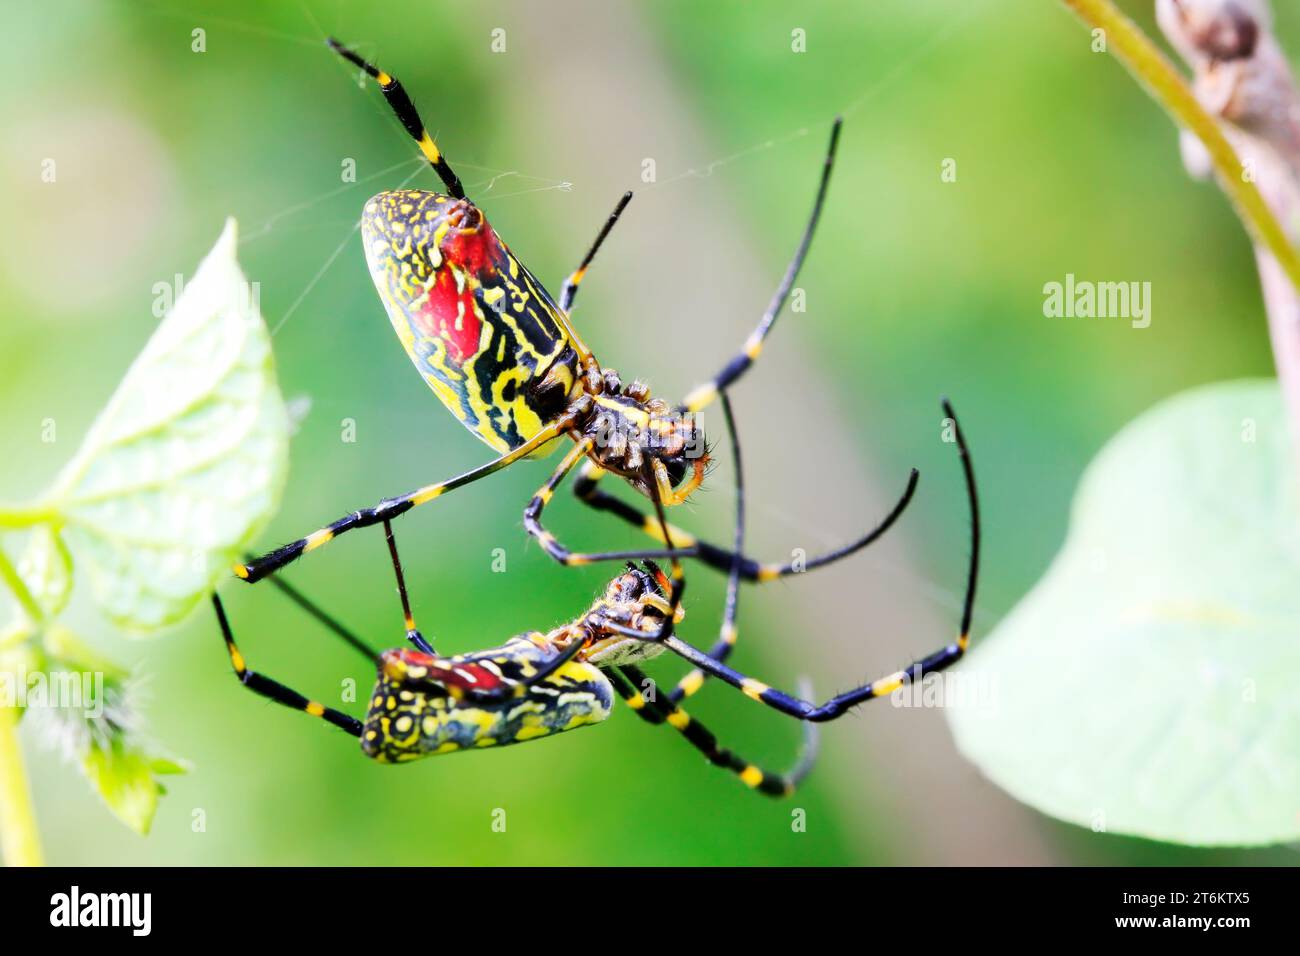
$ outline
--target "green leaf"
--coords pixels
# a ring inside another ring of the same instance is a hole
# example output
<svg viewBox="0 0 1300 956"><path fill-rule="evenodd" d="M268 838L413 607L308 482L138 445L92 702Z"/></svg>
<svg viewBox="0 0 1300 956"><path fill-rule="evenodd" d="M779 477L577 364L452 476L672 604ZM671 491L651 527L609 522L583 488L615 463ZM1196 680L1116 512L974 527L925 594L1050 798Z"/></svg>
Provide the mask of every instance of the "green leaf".
<svg viewBox="0 0 1300 956"><path fill-rule="evenodd" d="M115 739L106 745L94 744L82 759L82 770L112 812L124 823L142 835L147 834L151 826L159 798L165 791L155 776L185 772L185 766L168 758L156 756L132 747L125 740Z"/></svg>
<svg viewBox="0 0 1300 956"><path fill-rule="evenodd" d="M1300 839L1300 554L1299 478L1276 382L1234 382L1199 388L1166 401L1122 429L1088 468L1075 500L1067 542L1044 578L972 656L961 674L991 692L991 705L950 709L949 716L960 749L1012 795L1046 813L1094 829L1199 845L1258 845Z"/></svg>
<svg viewBox="0 0 1300 956"><path fill-rule="evenodd" d="M48 618L57 617L65 608L70 597L72 582L72 559L61 536L50 526L42 524L33 526L17 566L17 571Z"/></svg>
<svg viewBox="0 0 1300 956"><path fill-rule="evenodd" d="M49 671L96 675L99 684L74 707L69 700L39 713L38 736L43 733L46 741L76 763L111 811L123 822L141 834L147 833L160 796L166 792L157 777L188 772L189 764L164 753L140 733L141 719L134 698L137 684L128 673L105 659L65 628L57 625L47 637L46 645L56 647L59 655L48 658Z"/></svg>
<svg viewBox="0 0 1300 956"><path fill-rule="evenodd" d="M274 513L287 471L288 417L275 378L269 335L235 257L237 228L232 220L150 339L42 505L54 510L79 569L88 570L94 599L115 623L133 632L148 632L181 619L199 602Z"/></svg>

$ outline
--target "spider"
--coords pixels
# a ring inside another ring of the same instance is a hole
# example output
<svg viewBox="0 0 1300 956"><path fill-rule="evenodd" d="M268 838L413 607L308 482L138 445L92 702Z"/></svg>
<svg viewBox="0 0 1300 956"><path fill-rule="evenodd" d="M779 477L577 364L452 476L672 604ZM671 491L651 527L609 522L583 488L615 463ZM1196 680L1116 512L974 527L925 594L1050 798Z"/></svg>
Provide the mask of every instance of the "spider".
<svg viewBox="0 0 1300 956"><path fill-rule="evenodd" d="M500 240L441 153L399 81L331 38L328 46L377 81L386 100L446 186L447 194L415 190L383 191L365 203L361 224L364 249L373 279L394 328L414 364L449 412L501 456L468 472L351 513L298 540L234 568L237 577L253 583L352 529L384 523L411 509L485 477L524 458L545 455L566 435L575 443L524 510L524 526L552 558L569 567L607 560L651 560L671 557L661 525L653 517L598 488L597 481L610 472L667 507L684 501L703 481L709 457L694 415L710 404L753 364L790 292L809 249L825 198L841 127L835 119L812 212L793 257L764 315L742 350L710 382L695 389L674 408L639 381L625 382L613 369L602 367L571 325L568 315L587 269L632 196L625 193L576 271L565 280L558 303ZM631 522L664 545L661 549L573 553L542 526L542 513L558 485L581 461L584 466L573 488L583 502ZM746 580L767 581L834 561L871 543L888 529L911 501L919 475L913 468L900 499L879 526L856 541L800 564L763 564L742 555L739 574ZM675 544L674 553L729 572L734 554L666 524Z"/></svg>
<svg viewBox="0 0 1300 956"><path fill-rule="evenodd" d="M494 648L451 656L440 655L416 627L390 521L383 522L410 647L376 652L280 581L280 586L375 662L378 676L364 721L321 704L249 668L235 641L220 598L213 596L217 618L235 674L247 688L278 703L320 718L358 738L364 755L384 763L401 763L427 756L524 742L603 721L610 713L615 693L645 721L674 727L713 764L731 771L748 787L771 796L788 796L812 769L816 750L815 724L840 717L851 708L955 664L968 648L979 561L980 527L977 493L969 452L949 403L943 409L954 425L971 515L971 552L958 639L905 668L817 704L807 701L808 689L794 697L732 669L724 663L735 642L741 561L733 559L719 640L708 653L676 637L686 582L679 559L673 553L671 580L654 562L628 563L581 616L547 632L527 631ZM747 697L805 722L805 739L795 766L785 774L764 769L719 744L716 736L678 705L698 690L707 677L715 677L742 691ZM662 699L638 665L669 650L696 667ZM722 407L733 445L737 494L735 555L743 544L744 512L740 452L729 402L723 394ZM651 496L664 536L671 542L661 501Z"/></svg>

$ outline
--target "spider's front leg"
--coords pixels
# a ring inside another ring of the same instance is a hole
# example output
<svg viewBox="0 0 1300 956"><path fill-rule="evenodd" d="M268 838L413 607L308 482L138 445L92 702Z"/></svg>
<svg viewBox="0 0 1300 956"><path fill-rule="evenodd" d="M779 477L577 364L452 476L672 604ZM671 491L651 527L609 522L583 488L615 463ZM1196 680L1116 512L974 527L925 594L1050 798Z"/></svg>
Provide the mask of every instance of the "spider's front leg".
<svg viewBox="0 0 1300 956"><path fill-rule="evenodd" d="M683 400L679 407L682 412L697 412L710 404L752 366L759 356L766 340L792 289L809 251L824 204L842 127L842 118L835 117L811 214L788 267L757 326L750 335L739 352L709 381L693 389Z"/></svg>
<svg viewBox="0 0 1300 956"><path fill-rule="evenodd" d="M524 511L523 518L526 532L538 541L546 553L561 564L569 567L582 566L605 561L636 561L695 556L695 552L690 546L679 546L674 549L666 548L600 552L572 552L542 525L541 518L544 508L552 499L556 488L580 461L586 458L594 446L594 441L589 437L575 438L576 443L545 483L535 494ZM679 544L674 537L674 545Z"/></svg>
<svg viewBox="0 0 1300 956"><path fill-rule="evenodd" d="M355 737L360 737L362 730L362 722L356 718L320 703L267 676L248 667L245 657L236 644L224 607L219 597L214 592L212 601L219 626L233 670L240 681L244 686L258 695L294 710L301 711L335 726Z"/></svg>
<svg viewBox="0 0 1300 956"><path fill-rule="evenodd" d="M453 478L425 486L407 494L386 499L373 507L357 510L300 539L245 563L233 566L236 576L249 583L253 583L281 569L302 555L325 545L348 531L385 523L411 509L501 470L535 452L568 430L581 409L573 408L527 441L498 458Z"/></svg>

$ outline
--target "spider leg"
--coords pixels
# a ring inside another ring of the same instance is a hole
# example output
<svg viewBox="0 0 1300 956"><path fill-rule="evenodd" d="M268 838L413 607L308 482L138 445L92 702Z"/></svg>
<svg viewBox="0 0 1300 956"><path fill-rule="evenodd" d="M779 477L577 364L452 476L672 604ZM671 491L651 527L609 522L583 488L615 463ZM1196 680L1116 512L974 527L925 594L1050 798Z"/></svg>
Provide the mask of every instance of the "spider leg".
<svg viewBox="0 0 1300 956"><path fill-rule="evenodd" d="M389 105L445 185L450 195L458 200L466 198L462 184L445 160L408 95L398 80L370 63L332 37L327 39L328 46L346 60L358 67L378 82L380 89Z"/></svg>
<svg viewBox="0 0 1300 956"><path fill-rule="evenodd" d="M348 628L297 589L274 574L269 580L271 584L282 592L293 602L315 619L371 661L378 657L378 652L369 646Z"/></svg>
<svg viewBox="0 0 1300 956"><path fill-rule="evenodd" d="M522 695L526 689L548 678L576 656L583 646L582 642L574 640L556 656L538 667L524 679L501 687L497 690L475 692L476 698L493 700ZM404 571L398 554L394 533L390 522L384 521L385 535L393 565L398 591L402 607L408 640L419 650L434 657L440 656L416 627L405 583Z"/></svg>
<svg viewBox="0 0 1300 956"><path fill-rule="evenodd" d="M648 534L666 545L670 536L673 547L599 552L572 552L542 525L542 513L562 481L586 455L591 446L591 439L581 439L570 451L525 508L523 519L526 532L537 541L549 556L564 566L583 566L606 561L630 561L682 558L696 558L713 567L729 571L738 556L740 577L745 580L763 582L821 567L847 557L881 537L901 515L910 502L920 474L913 468L903 495L882 522L859 539L837 549L796 562L778 563L763 563L701 540L663 520L636 512L636 520ZM611 496L611 500L626 508L631 508ZM648 476L648 485L657 487Z"/></svg>
<svg viewBox="0 0 1300 956"><path fill-rule="evenodd" d="M696 558L713 567L730 572L738 562L740 576L743 580L764 582L822 567L852 555L881 537L903 513L913 497L920 473L912 468L902 496L879 524L860 538L834 550L796 562L778 563L761 563L740 553L699 540L689 533L668 523L662 514L653 516L639 511L615 497L594 489L594 479L585 487L575 486L575 491L585 503L599 510L608 510L639 526L646 534L664 544L665 548L594 552L572 552L542 525L542 514L560 484L593 447L593 439L586 437L578 440L524 509L523 520L526 532L537 541L550 557L565 566L582 566L605 561L631 561L671 558ZM647 485L657 488L657 483L647 474Z"/></svg>
<svg viewBox="0 0 1300 956"><path fill-rule="evenodd" d="M560 310L566 315L570 312L579 287L590 265L612 229L633 197L633 193L629 190L622 197L611 214L607 219L580 265L564 282L558 303Z"/></svg>
<svg viewBox="0 0 1300 956"><path fill-rule="evenodd" d="M666 647L707 673L741 690L747 696L787 715L805 721L823 722L838 718L853 707L872 699L886 696L905 684L921 680L925 675L943 670L955 663L964 654L966 643L961 639L900 670L818 704L779 691L760 681L746 676L711 658L705 653L673 636L662 641Z"/></svg>
<svg viewBox="0 0 1300 956"><path fill-rule="evenodd" d="M353 512L299 540L293 542L244 564L235 565L234 572L242 580L252 583L282 568L305 553L326 544L347 531L382 523L411 509L494 473L529 455L568 430L575 416L572 410L565 413L526 442L497 459L450 479L423 487L405 495L385 499L372 507Z"/></svg>
<svg viewBox="0 0 1300 956"><path fill-rule="evenodd" d="M590 388L598 388L601 380L601 370L598 362L569 319L569 314L578 290L588 268L611 230L632 198L632 192L628 191L623 195L612 213L607 219L580 265L565 281L560 296L556 317L576 352Z"/></svg>
<svg viewBox="0 0 1300 956"><path fill-rule="evenodd" d="M919 471L912 469L903 493L890 511L875 527L859 538L836 549L795 562L761 562L740 553L739 573L742 580L763 583L822 567L847 557L875 542L888 531L910 504L919 480ZM583 503L597 510L613 514L660 542L664 542L664 530L652 515L597 487L597 482L606 472L589 460L575 481L574 492ZM693 558L718 570L729 572L738 552L697 538L689 532L673 524L668 524L667 529L681 556ZM614 555L619 558L623 554L655 558L668 556L666 550L647 552L625 552Z"/></svg>
<svg viewBox="0 0 1300 956"><path fill-rule="evenodd" d="M715 735L672 701L661 701L656 694L644 695L639 688L645 686L646 675L635 666L625 665L602 671L609 677L617 692L637 715L652 724L659 725L666 723L676 729L713 764L731 771L749 787L767 795L779 797L791 795L815 763L818 741L815 724L806 724L804 738L796 765L785 773L772 772L747 761L732 751L719 745Z"/></svg>
<svg viewBox="0 0 1300 956"><path fill-rule="evenodd" d="M533 672L522 679L505 683L493 689L471 691L472 699L483 702L495 702L523 696L529 688L545 681L574 659L585 648L585 643L581 640L574 639L559 653L534 668Z"/></svg>
<svg viewBox="0 0 1300 956"><path fill-rule="evenodd" d="M416 626L406 587L404 572L399 556L390 520L383 521L386 541L391 558L395 575L397 589L402 607L406 636L409 642L425 654L436 655L433 645L420 633Z"/></svg>
<svg viewBox="0 0 1300 956"><path fill-rule="evenodd" d="M257 694L285 706L324 720L356 737L360 737L363 725L361 721L343 712L330 708L310 699L270 678L248 668L245 659L236 644L220 598L214 594L212 600L224 641L235 673L243 685Z"/></svg>
<svg viewBox="0 0 1300 956"><path fill-rule="evenodd" d="M584 458L594 445L590 437L578 440L545 483L535 494L525 509L523 519L526 532L535 538L548 555L564 566L582 566L605 561L632 561L693 556L693 551L668 548L586 553L573 553L557 540L555 536L542 525L541 518L544 508L552 499L555 490L572 469ZM655 489L657 507L661 507L654 479L649 479L650 486ZM652 463L647 462L647 472Z"/></svg>
<svg viewBox="0 0 1300 956"><path fill-rule="evenodd" d="M794 255L764 314L739 353L729 361L712 380L691 390L678 408L681 412L696 412L712 403L719 394L744 374L759 356L765 341L791 290L807 255L822 211L842 126L842 119L837 117L834 122L819 184L811 214Z"/></svg>
<svg viewBox="0 0 1300 956"><path fill-rule="evenodd" d="M745 490L741 449L730 399L724 391L721 395L721 403L732 448L736 502L732 560L729 572L723 617L718 638L708 652L709 657L723 663L734 648L738 635L736 624L738 609L740 574L743 550L745 517L744 502ZM707 679L707 674L699 668L695 668L681 678L669 694L669 702L674 705L697 692Z"/></svg>

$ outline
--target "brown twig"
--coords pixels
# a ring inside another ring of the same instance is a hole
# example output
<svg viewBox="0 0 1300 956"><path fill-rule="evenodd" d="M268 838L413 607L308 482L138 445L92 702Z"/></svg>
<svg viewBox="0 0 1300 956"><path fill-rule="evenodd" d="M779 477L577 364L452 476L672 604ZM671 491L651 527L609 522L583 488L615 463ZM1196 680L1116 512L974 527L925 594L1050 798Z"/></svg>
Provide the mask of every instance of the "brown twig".
<svg viewBox="0 0 1300 956"><path fill-rule="evenodd" d="M1105 38L1108 47L1184 130L1182 141L1185 164L1199 178L1213 171L1254 243L1268 312L1275 361L1296 451L1300 455L1300 284L1300 259L1295 242L1300 195L1295 170L1300 167L1300 112L1289 68L1272 35L1267 0L1156 0L1160 25L1196 74L1196 90L1191 89L1174 66L1136 24L1122 13L1111 0L1062 0Z"/></svg>
<svg viewBox="0 0 1300 956"><path fill-rule="evenodd" d="M1204 108L1222 120L1225 133L1276 219L1280 222L1292 245L1300 238L1300 95L1286 57L1272 32L1271 12L1267 0L1156 0L1156 13L1161 29L1193 71L1193 93ZM1300 292L1269 247L1256 240L1255 249L1276 366L1296 447L1300 449ZM1186 130L1181 135L1185 166L1197 177L1205 177L1208 165L1203 142Z"/></svg>

